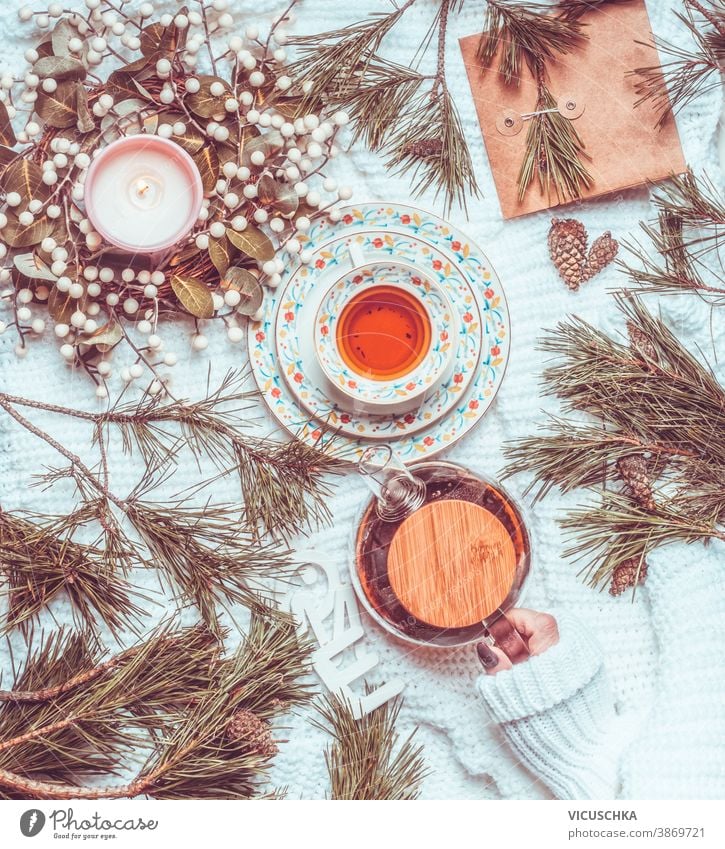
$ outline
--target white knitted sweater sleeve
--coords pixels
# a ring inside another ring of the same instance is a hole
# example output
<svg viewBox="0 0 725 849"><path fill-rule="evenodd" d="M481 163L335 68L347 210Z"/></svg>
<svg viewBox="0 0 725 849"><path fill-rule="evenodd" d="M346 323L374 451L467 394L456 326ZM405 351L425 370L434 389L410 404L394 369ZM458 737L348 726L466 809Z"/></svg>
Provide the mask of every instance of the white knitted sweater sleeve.
<svg viewBox="0 0 725 849"><path fill-rule="evenodd" d="M582 623L569 614L556 615L560 634L560 641L542 654L493 675L481 675L477 686L493 720L499 724L506 739L520 761L561 799L611 799L617 795L617 776L617 719L604 668L601 648Z"/></svg>

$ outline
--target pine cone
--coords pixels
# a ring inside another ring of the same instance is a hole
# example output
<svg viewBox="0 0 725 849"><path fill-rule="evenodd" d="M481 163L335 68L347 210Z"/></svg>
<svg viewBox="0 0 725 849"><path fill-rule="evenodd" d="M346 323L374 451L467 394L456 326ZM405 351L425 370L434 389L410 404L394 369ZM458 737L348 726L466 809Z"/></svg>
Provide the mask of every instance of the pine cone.
<svg viewBox="0 0 725 849"><path fill-rule="evenodd" d="M277 753L278 748L271 735L271 730L268 724L255 715L252 711L242 709L234 713L226 728L227 739L236 743L244 743L253 751L263 757L272 757Z"/></svg>
<svg viewBox="0 0 725 849"><path fill-rule="evenodd" d="M423 159L432 156L441 154L442 148L442 139L432 138L408 143L402 148L402 153L407 156L411 156Z"/></svg>
<svg viewBox="0 0 725 849"><path fill-rule="evenodd" d="M643 331L632 321L627 321L627 327L630 343L630 347L635 354L646 363L650 361L655 363L659 361L656 348L648 335Z"/></svg>
<svg viewBox="0 0 725 849"><path fill-rule="evenodd" d="M585 264L588 238L586 229L582 223L575 219L561 219L553 218L548 237L549 250L551 259L557 269L560 276L571 290L575 291L579 288L582 278L582 271Z"/></svg>
<svg viewBox="0 0 725 849"><path fill-rule="evenodd" d="M653 498L651 482L647 462L642 454L623 456L617 460L616 465L619 475L633 497L642 508L653 509L655 505Z"/></svg>
<svg viewBox="0 0 725 849"><path fill-rule="evenodd" d="M581 282L584 282L592 278L610 264L617 255L619 244L612 236L610 231L607 231L594 241L588 255L586 262L582 271Z"/></svg>
<svg viewBox="0 0 725 849"><path fill-rule="evenodd" d="M636 585L642 585L645 581L647 573L648 567L647 561L638 557L634 557L626 560L616 567L613 573L609 591L612 596L618 596Z"/></svg>

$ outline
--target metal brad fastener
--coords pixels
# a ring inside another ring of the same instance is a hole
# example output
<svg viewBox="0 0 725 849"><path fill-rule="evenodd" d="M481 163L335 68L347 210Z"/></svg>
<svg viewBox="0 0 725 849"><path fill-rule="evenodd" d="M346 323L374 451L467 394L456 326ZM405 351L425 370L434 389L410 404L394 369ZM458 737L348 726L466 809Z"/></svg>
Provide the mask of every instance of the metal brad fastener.
<svg viewBox="0 0 725 849"><path fill-rule="evenodd" d="M539 115L559 112L566 120L574 120L582 115L584 111L584 104L579 102L572 96L567 94L559 98L556 107L521 114L509 109L504 110L496 119L496 126L499 133L505 136L513 136L518 134L524 126L524 122Z"/></svg>

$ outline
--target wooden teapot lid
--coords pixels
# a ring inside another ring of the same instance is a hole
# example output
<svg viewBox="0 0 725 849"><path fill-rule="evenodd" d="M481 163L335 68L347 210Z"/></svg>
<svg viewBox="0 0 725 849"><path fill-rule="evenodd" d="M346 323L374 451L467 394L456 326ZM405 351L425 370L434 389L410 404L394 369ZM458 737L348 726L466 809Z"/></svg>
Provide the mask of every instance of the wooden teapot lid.
<svg viewBox="0 0 725 849"><path fill-rule="evenodd" d="M393 537L388 554L388 579L395 594L406 609L418 619L438 627L447 628L467 627L486 618L502 604L514 583L517 559L513 542L503 523L488 510L471 502L454 499L446 499L427 504L405 519Z"/></svg>

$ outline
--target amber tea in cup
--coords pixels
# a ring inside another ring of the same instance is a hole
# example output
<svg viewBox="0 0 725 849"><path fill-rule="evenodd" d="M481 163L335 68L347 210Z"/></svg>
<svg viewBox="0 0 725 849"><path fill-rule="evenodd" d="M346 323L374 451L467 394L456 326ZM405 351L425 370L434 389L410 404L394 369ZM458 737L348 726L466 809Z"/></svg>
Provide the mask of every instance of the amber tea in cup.
<svg viewBox="0 0 725 849"><path fill-rule="evenodd" d="M356 373L380 381L398 378L413 371L425 357L431 345L432 331L429 315L423 303L409 292L394 286L381 285L371 287L353 296L342 310L336 329L336 343L341 356L347 366Z"/></svg>

